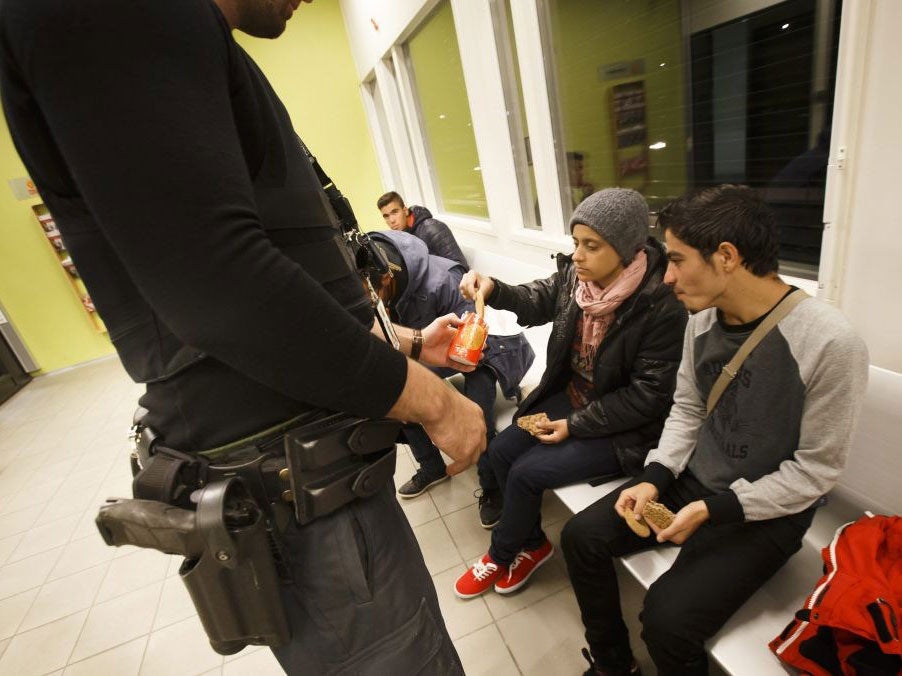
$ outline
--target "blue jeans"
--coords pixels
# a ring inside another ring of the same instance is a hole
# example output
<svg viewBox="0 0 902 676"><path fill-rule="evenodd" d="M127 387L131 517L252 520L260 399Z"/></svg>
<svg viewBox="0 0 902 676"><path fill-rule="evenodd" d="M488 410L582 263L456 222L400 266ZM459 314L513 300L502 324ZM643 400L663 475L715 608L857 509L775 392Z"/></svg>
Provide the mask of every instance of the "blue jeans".
<svg viewBox="0 0 902 676"><path fill-rule="evenodd" d="M487 431L487 443L491 441L495 435L495 418L494 409L497 378L489 367L481 366L472 371L464 374L464 395L479 406L483 413ZM422 471L428 476L442 476L445 472L445 465L438 448L434 445L420 425L408 425L403 428L403 435ZM480 456L477 468L480 485L484 491L498 491L499 487L485 453Z"/></svg>
<svg viewBox="0 0 902 676"><path fill-rule="evenodd" d="M603 475L616 476L622 472L612 445L605 437L577 438L572 436L557 444L543 444L526 431L513 424L493 438L487 453L497 480L503 491L504 503L501 520L494 528L489 552L493 560L500 564L509 565L520 551L538 548L546 538L541 528L541 503L544 490L563 486ZM573 409L565 392L559 392L534 405L528 413L546 412L550 420L565 418Z"/></svg>

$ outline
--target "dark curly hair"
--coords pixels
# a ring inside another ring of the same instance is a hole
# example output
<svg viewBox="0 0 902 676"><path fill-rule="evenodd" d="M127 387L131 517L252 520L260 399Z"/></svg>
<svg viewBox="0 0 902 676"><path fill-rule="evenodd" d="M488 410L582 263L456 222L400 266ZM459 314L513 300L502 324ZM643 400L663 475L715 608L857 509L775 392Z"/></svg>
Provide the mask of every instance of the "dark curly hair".
<svg viewBox="0 0 902 676"><path fill-rule="evenodd" d="M664 231L668 230L682 241L699 251L707 262L722 242L730 242L736 247L742 257L742 263L754 276L765 277L779 270L779 239L773 212L751 187L746 186L726 184L707 188L685 195L670 203L659 213L658 224Z"/></svg>

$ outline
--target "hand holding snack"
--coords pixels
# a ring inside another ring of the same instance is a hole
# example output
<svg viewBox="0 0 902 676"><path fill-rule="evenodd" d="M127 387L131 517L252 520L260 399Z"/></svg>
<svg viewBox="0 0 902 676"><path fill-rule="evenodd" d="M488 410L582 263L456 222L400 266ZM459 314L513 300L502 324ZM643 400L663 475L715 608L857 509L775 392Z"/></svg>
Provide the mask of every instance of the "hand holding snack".
<svg viewBox="0 0 902 676"><path fill-rule="evenodd" d="M627 524L635 533L641 537L649 537L651 534L650 524L656 527L656 533L668 528L673 523L675 516L665 505L649 499L644 505L641 513L641 517L637 518L635 514L631 509L624 512L623 516Z"/></svg>
<svg viewBox="0 0 902 676"><path fill-rule="evenodd" d="M536 438L544 432L538 425L538 423L545 423L549 422L549 418L545 412L541 412L535 414L518 417L517 425L528 432Z"/></svg>

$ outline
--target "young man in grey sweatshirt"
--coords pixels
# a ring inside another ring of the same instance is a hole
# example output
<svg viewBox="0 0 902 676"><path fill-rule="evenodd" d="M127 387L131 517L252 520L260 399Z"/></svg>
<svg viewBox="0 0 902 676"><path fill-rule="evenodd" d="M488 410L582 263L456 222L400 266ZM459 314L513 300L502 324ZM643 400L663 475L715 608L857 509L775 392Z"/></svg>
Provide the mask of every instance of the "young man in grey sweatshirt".
<svg viewBox="0 0 902 676"><path fill-rule="evenodd" d="M707 674L705 643L750 596L799 549L820 498L833 487L843 469L866 384L868 364L867 348L838 310L813 298L806 298L766 335L744 362L709 416L705 414L707 397L722 369L758 324L793 290L778 275L778 240L773 214L750 188L725 185L707 189L673 202L658 217L667 242L669 265L665 279L690 312L673 405L657 448L649 453L643 474L571 519L562 533L562 546L581 612L592 657L587 674L637 674L622 616L613 558L668 542L682 546L675 562L649 589L641 616L642 636L660 674ZM629 529L624 519L640 513L648 500L663 502L677 517L664 531L652 525L657 537L641 538Z"/></svg>

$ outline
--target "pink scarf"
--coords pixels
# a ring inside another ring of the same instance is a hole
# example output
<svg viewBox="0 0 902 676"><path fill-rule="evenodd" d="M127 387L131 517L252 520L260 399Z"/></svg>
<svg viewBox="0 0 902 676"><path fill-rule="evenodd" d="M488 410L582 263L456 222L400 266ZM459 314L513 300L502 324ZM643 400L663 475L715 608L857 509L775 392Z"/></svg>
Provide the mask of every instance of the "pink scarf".
<svg viewBox="0 0 902 676"><path fill-rule="evenodd" d="M633 260L608 287L602 287L596 282L578 282L575 292L575 300L583 312L583 342L582 353L587 356L594 355L597 349L614 318L614 311L629 297L635 292L644 277L647 267L647 257L645 251L640 251Z"/></svg>

